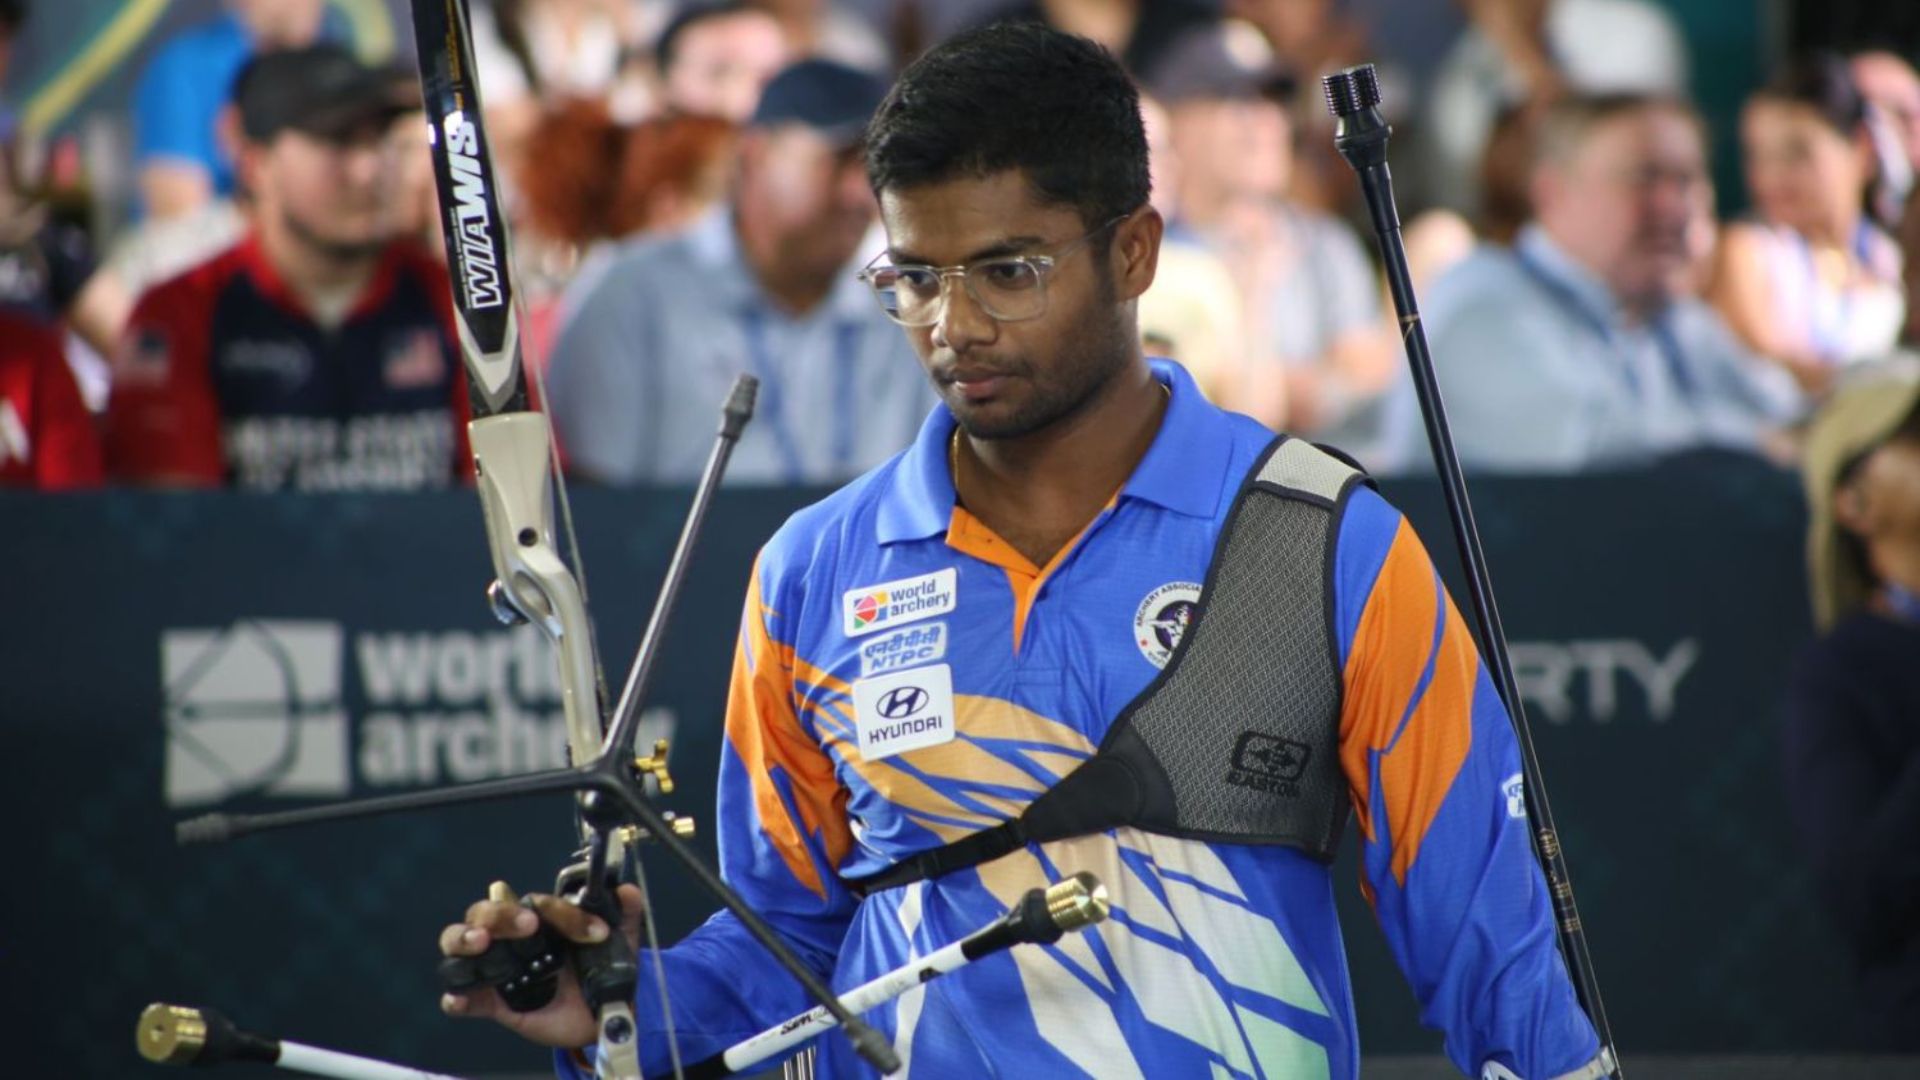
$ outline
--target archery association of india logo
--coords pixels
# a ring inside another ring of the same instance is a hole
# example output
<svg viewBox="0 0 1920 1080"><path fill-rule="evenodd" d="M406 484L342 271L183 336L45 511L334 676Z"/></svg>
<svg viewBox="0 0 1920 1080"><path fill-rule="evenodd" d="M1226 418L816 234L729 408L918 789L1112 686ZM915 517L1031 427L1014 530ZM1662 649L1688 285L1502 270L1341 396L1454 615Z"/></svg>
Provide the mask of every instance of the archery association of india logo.
<svg viewBox="0 0 1920 1080"><path fill-rule="evenodd" d="M1133 621L1134 639L1143 656L1157 668L1163 668L1178 645L1196 611L1201 592L1201 585L1193 582L1169 582L1149 592L1136 609Z"/></svg>

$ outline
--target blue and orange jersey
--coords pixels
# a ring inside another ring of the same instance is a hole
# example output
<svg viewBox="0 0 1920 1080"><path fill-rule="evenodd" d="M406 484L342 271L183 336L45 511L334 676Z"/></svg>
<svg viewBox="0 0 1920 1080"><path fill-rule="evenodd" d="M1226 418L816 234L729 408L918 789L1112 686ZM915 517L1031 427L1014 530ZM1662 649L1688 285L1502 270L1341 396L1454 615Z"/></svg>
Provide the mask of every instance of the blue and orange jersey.
<svg viewBox="0 0 1920 1080"><path fill-rule="evenodd" d="M735 663L719 784L719 845L724 874L837 989L853 987L987 925L1030 888L1090 870L1111 892L1112 918L1052 946L1016 946L918 988L868 1014L916 1076L1355 1078L1358 1071L1354 1010L1328 865L1291 848L1199 842L1126 828L1027 847L975 868L857 898L842 883L1011 818L1094 752L1119 712L1160 672L1195 601L1242 479L1272 436L1249 419L1215 409L1177 365L1153 364L1171 399L1154 444L1109 505L1046 566L1035 566L956 504L946 455L955 419L937 407L907 452L790 520L761 552L747 598ZM1466 629L1407 521L1369 488L1348 497L1332 554L1334 629L1342 677L1341 758L1364 851L1365 889L1429 1024L1443 1031L1452 1061L1476 1076L1489 1061L1541 1080L1583 1068L1599 1051L1558 954L1547 890L1529 847L1513 733ZM662 954L683 1058L699 1061L809 1005L724 912ZM669 1061L655 988L642 986L638 1010L649 1074L666 1073ZM837 1034L819 1040L820 1076L869 1075Z"/></svg>

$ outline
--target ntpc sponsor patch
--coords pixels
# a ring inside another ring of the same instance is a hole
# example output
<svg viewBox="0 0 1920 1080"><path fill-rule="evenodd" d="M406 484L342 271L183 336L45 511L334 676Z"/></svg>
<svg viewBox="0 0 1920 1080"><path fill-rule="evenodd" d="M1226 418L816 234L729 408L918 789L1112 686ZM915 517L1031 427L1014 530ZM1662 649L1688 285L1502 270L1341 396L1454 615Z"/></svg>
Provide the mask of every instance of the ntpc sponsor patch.
<svg viewBox="0 0 1920 1080"><path fill-rule="evenodd" d="M951 741L957 734L950 665L940 664L856 681L853 685L858 746L863 758L868 761Z"/></svg>
<svg viewBox="0 0 1920 1080"><path fill-rule="evenodd" d="M925 575L852 589L843 594L843 633L849 637L870 634L890 627L947 613L955 608L958 572L952 567Z"/></svg>
<svg viewBox="0 0 1920 1080"><path fill-rule="evenodd" d="M860 673L862 677L899 670L942 659L946 655L948 635L947 622L941 622L903 628L868 640L859 647Z"/></svg>

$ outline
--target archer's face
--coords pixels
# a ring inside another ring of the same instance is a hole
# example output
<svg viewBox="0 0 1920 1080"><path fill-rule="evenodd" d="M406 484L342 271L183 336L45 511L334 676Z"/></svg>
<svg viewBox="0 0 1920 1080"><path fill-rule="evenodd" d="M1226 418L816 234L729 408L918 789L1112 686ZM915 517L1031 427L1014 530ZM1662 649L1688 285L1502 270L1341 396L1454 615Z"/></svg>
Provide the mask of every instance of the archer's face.
<svg viewBox="0 0 1920 1080"><path fill-rule="evenodd" d="M1145 208L1058 258L1044 277L1045 308L1037 317L1005 322L990 315L955 276L944 281L945 311L934 325L905 330L935 388L970 436L983 439L1018 438L1075 414L1100 395L1138 352L1132 302L1151 282L1160 233L1158 215ZM882 193L881 213L893 262L952 266L1000 256L1056 253L1105 223L1083 221L1075 208L1038 201L1023 172L1009 171Z"/></svg>

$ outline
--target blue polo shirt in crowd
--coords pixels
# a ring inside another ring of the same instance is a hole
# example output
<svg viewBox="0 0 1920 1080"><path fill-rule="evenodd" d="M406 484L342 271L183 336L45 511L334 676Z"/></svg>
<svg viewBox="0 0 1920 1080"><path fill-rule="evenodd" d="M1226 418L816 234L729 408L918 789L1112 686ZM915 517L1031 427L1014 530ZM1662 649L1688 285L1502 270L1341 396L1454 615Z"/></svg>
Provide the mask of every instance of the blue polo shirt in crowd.
<svg viewBox="0 0 1920 1080"><path fill-rule="evenodd" d="M853 275L864 258L857 255L814 309L798 316L782 309L767 296L742 256L730 213L721 207L683 231L628 242L596 270L585 271L571 289L547 378L550 411L569 465L609 483L693 484L711 448L720 406L736 376L749 373L761 380L756 411L732 457L727 477L733 483L770 485L843 483L887 459L909 443L934 396L903 330L886 317L866 286Z"/></svg>
<svg viewBox="0 0 1920 1080"><path fill-rule="evenodd" d="M1538 225L1527 226L1511 249L1487 245L1436 281L1425 301L1424 319L1436 373L1462 465L1472 470L1547 473L1641 465L1668 454L1703 447L1754 449L1766 432L1795 420L1803 402L1785 372L1745 350L1713 310L1696 298L1679 297L1648 319L1631 318L1605 282L1562 250ZM1424 426L1411 383L1403 379L1388 403L1385 448L1375 467L1383 472L1430 470Z"/></svg>
<svg viewBox="0 0 1920 1080"><path fill-rule="evenodd" d="M1359 1073L1354 1008L1328 864L1290 847L1209 843L1124 828L1025 847L970 869L857 898L843 882L1010 819L1094 752L1116 717L1163 669L1196 600L1243 476L1273 437L1253 421L1212 407L1178 365L1154 362L1170 401L1155 442L1107 507L1046 566L1035 566L956 502L947 456L956 420L936 406L908 451L791 519L764 547L751 580L732 679L716 816L723 874L805 960L843 992L990 924L1029 890L1089 870L1108 888L1113 916L1089 932L993 954L864 1014L895 1045L912 1077L1248 1077L1351 1080ZM1343 504L1328 580L1342 687L1340 762L1351 793L1369 898L1430 1024L1443 1030L1451 1059L1472 1076L1492 1061L1529 1080L1588 1075L1598 1047L1556 950L1551 903L1529 843L1514 734L1464 626L1411 527L1371 489L1360 487ZM684 1060L700 1061L810 1005L724 912L661 955ZM644 976L636 1007L647 1074L664 1075L668 1059L658 991ZM867 1075L837 1031L818 1039L819 1076ZM561 1054L562 1071L578 1071L580 1057Z"/></svg>
<svg viewBox="0 0 1920 1080"><path fill-rule="evenodd" d="M230 101L234 81L254 52L254 43L241 19L230 12L182 31L157 49L135 88L132 112L135 160L142 165L159 158L199 164L209 172L216 195L231 195L234 185L233 163L220 148L215 123L223 107ZM322 25L322 40L347 40L347 28L340 13L329 6Z"/></svg>

